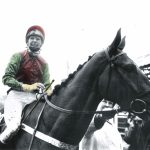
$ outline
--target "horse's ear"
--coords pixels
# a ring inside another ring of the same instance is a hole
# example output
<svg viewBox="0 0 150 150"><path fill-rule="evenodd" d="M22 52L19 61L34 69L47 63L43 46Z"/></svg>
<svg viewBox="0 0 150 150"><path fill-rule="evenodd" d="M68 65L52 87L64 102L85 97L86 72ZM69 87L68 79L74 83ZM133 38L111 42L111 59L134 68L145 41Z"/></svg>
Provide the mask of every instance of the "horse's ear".
<svg viewBox="0 0 150 150"><path fill-rule="evenodd" d="M117 32L115 39L113 41L109 47L109 55L112 56L112 55L117 53L118 45L120 44L121 40L121 27Z"/></svg>
<svg viewBox="0 0 150 150"><path fill-rule="evenodd" d="M118 49L121 50L123 50L125 46L125 40L126 36L124 36L121 41L119 45L118 44Z"/></svg>

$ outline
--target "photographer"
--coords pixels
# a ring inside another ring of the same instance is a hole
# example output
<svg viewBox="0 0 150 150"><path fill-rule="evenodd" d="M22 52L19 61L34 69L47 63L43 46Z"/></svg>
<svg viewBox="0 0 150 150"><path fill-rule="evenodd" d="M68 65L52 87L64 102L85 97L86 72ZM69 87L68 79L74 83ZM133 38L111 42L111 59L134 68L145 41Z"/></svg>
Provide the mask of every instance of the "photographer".
<svg viewBox="0 0 150 150"><path fill-rule="evenodd" d="M127 119L128 126L125 130L125 135L124 140L130 145L128 150L144 150L145 141L145 137L143 133L143 131L144 123L142 119L137 116L133 115L134 114L129 114L128 117L128 121Z"/></svg>

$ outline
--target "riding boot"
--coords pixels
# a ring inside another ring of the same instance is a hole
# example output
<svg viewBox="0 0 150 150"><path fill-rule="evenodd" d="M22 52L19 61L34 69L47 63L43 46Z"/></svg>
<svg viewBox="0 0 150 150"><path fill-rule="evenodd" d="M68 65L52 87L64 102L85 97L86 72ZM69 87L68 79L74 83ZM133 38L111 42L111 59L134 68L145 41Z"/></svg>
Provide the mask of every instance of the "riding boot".
<svg viewBox="0 0 150 150"><path fill-rule="evenodd" d="M8 143L12 138L18 131L20 126L20 124L17 124L13 125L10 127L11 126L7 127L6 128L0 135L0 142L4 144Z"/></svg>
<svg viewBox="0 0 150 150"><path fill-rule="evenodd" d="M9 138L10 138L11 132L10 130L6 128L1 134L0 137L0 141L2 144L6 144Z"/></svg>

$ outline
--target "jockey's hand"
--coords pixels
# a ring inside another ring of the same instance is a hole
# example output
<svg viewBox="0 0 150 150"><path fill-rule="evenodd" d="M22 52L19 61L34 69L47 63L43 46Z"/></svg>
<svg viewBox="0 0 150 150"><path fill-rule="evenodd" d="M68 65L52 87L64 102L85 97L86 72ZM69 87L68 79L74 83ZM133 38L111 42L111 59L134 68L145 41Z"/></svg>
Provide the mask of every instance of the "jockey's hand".
<svg viewBox="0 0 150 150"><path fill-rule="evenodd" d="M32 92L36 90L43 89L46 87L41 83L35 83L30 85L28 84L22 84L22 90L26 92Z"/></svg>
<svg viewBox="0 0 150 150"><path fill-rule="evenodd" d="M50 96L52 93L52 89L49 88L46 92L47 96Z"/></svg>

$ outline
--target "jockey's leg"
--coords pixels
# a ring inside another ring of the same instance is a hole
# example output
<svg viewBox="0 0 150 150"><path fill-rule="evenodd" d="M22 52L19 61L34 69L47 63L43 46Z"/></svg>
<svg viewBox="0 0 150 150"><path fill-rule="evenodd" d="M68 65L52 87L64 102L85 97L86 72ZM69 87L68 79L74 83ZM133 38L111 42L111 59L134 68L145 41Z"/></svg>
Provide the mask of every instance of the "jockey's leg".
<svg viewBox="0 0 150 150"><path fill-rule="evenodd" d="M13 134L14 133L16 132L20 125L21 119L22 111L24 107L24 103L18 100L19 99L14 99L13 97L9 96L8 97L5 101L4 108L4 117L6 125L6 129L4 130L0 136L0 140L2 143L6 143L6 142Z"/></svg>
<svg viewBox="0 0 150 150"><path fill-rule="evenodd" d="M19 127L21 122L22 111L26 104L30 104L32 102L36 100L35 95L34 93L26 92L15 91L11 91L7 97L6 101L5 99L4 110L4 117L6 125L6 129L4 130L0 136L0 141L3 143L9 139L9 136L11 139L11 137Z"/></svg>

